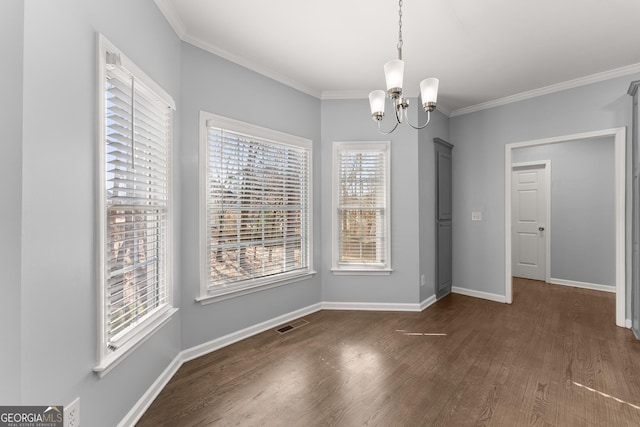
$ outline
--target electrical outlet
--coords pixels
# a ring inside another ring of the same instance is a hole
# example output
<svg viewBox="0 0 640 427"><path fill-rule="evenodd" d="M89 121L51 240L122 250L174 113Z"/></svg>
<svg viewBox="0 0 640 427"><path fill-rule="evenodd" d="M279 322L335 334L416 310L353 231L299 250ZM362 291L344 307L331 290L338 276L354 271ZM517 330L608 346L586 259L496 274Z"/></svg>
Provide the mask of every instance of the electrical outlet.
<svg viewBox="0 0 640 427"><path fill-rule="evenodd" d="M63 408L64 419L63 423L64 427L80 427L80 407L79 396L72 403L68 405Z"/></svg>
<svg viewBox="0 0 640 427"><path fill-rule="evenodd" d="M422 274L421 277L421 281L420 285L423 286L425 286L426 282L426 278L424 274Z"/></svg>

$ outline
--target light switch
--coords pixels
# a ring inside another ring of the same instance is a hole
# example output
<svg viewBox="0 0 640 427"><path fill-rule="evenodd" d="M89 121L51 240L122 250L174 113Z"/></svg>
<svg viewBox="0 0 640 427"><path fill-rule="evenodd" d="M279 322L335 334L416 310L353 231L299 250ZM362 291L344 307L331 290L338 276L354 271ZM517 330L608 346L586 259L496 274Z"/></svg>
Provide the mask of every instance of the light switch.
<svg viewBox="0 0 640 427"><path fill-rule="evenodd" d="M471 220L474 221L481 221L482 219L482 212L478 211L473 211L471 216Z"/></svg>

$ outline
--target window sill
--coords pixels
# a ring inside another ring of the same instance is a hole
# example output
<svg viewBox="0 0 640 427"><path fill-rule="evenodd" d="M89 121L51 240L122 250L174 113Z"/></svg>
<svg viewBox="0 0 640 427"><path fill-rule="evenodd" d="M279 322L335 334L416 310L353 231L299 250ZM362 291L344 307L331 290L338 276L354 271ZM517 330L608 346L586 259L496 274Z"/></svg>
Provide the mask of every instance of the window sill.
<svg viewBox="0 0 640 427"><path fill-rule="evenodd" d="M378 269L354 268L347 269L345 268L339 269L341 268L334 268L330 271L335 275L389 275L394 271L390 268Z"/></svg>
<svg viewBox="0 0 640 427"><path fill-rule="evenodd" d="M103 358L98 365L93 368L93 371L98 374L99 378L102 378L157 331L170 320L173 315L179 310L173 307L167 307L166 309L158 313L158 315L145 324L136 334L119 348Z"/></svg>
<svg viewBox="0 0 640 427"><path fill-rule="evenodd" d="M285 285L305 280L312 277L317 273L314 271L310 271L308 272L300 273L286 277L276 281L271 281L267 282L263 281L259 281L239 287L230 287L211 290L206 294L194 299L202 305L206 305L233 298Z"/></svg>

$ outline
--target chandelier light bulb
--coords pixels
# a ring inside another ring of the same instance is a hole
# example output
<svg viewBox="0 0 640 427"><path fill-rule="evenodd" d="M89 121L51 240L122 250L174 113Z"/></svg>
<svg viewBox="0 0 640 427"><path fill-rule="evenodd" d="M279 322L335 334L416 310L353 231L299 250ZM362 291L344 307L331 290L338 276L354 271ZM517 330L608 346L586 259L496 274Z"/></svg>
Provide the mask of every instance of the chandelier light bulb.
<svg viewBox="0 0 640 427"><path fill-rule="evenodd" d="M439 82L438 78L428 78L420 81L420 88L422 103L425 111L433 111L435 108L437 102L437 98Z"/></svg>
<svg viewBox="0 0 640 427"><path fill-rule="evenodd" d="M381 120L384 115L385 103L386 93L382 90L373 90L369 95L370 106L371 110L372 118L377 121Z"/></svg>
<svg viewBox="0 0 640 427"><path fill-rule="evenodd" d="M399 59L395 59L387 62L384 66L385 77L386 79L387 92L390 96L394 98L398 97L402 94L402 90L404 70L404 61Z"/></svg>

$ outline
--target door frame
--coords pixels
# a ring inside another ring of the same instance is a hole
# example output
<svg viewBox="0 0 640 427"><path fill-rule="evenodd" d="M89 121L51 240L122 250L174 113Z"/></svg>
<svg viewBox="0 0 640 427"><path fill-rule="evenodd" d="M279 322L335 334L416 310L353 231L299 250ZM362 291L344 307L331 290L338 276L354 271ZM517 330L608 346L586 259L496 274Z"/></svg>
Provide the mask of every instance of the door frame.
<svg viewBox="0 0 640 427"><path fill-rule="evenodd" d="M551 224L551 160L540 160L536 161L511 163L511 173L517 168L541 166L539 168L544 169L545 181L545 191L546 215L545 230L546 235L545 246L545 282L549 283L551 278L550 273L550 260L551 244L550 246L552 229ZM510 199L509 204L510 210L512 201ZM514 220L511 217L510 221ZM512 181L510 185L513 185Z"/></svg>
<svg viewBox="0 0 640 427"><path fill-rule="evenodd" d="M625 229L626 225L625 196L626 179L625 175L626 165L626 127L608 129L534 140L505 144L505 203L504 207L505 245L505 303L513 303L512 284L512 277L511 194L512 151L517 148L557 143L575 140L608 137L614 137L614 173L615 211L615 273L616 295L616 325L622 327L629 327L626 318L626 273L625 269L626 251Z"/></svg>

